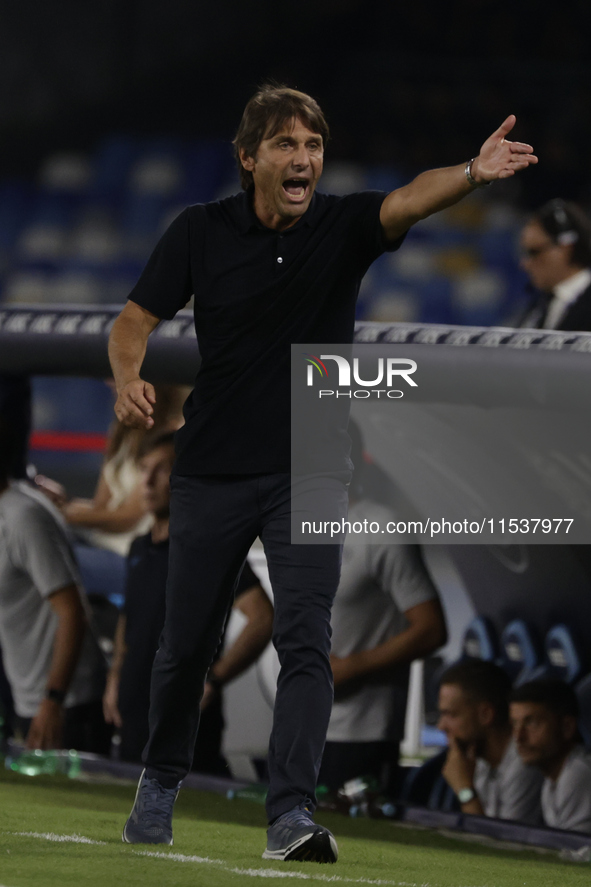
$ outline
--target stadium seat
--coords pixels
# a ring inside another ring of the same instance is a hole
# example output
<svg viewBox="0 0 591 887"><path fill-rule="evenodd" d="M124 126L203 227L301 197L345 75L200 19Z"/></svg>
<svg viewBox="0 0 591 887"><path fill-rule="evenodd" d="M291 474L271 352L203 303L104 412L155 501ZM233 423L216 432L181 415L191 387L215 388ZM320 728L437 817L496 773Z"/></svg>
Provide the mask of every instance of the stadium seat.
<svg viewBox="0 0 591 887"><path fill-rule="evenodd" d="M575 690L579 704L580 712L580 717L579 724L585 745L591 749L591 672L576 684Z"/></svg>
<svg viewBox="0 0 591 887"><path fill-rule="evenodd" d="M514 684L518 685L530 679L531 674L540 664L540 654L539 645L529 625L523 619L515 619L506 625L501 635L500 644L500 664L509 675Z"/></svg>
<svg viewBox="0 0 591 887"><path fill-rule="evenodd" d="M545 649L545 662L531 673L529 679L534 680L552 678L560 679L572 685L582 673L583 659L579 645L569 627L564 624L557 624L550 629L546 636L544 645Z"/></svg>
<svg viewBox="0 0 591 887"><path fill-rule="evenodd" d="M465 631L462 643L462 659L480 659L494 662L497 658L498 650L498 646L495 629L490 620L484 616L476 616L469 624Z"/></svg>

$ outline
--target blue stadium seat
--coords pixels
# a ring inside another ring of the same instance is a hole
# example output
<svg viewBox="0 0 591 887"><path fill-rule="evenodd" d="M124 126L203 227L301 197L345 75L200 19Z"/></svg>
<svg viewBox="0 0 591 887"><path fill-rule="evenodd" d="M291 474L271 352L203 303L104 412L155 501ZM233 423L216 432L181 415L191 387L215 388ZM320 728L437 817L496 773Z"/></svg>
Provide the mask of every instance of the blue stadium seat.
<svg viewBox="0 0 591 887"><path fill-rule="evenodd" d="M530 626L523 619L515 619L506 625L501 635L500 644L500 664L509 675L514 683L518 685L530 679L531 675L540 663L540 654L539 643L535 637Z"/></svg>
<svg viewBox="0 0 591 887"><path fill-rule="evenodd" d="M580 712L579 726L583 737L584 742L587 748L591 748L591 674L587 674L583 679L578 682L574 689L576 693L579 704Z"/></svg>
<svg viewBox="0 0 591 887"><path fill-rule="evenodd" d="M95 156L95 163L94 176L90 186L90 196L96 202L102 204L108 203L118 204L121 195L125 189L130 167L140 151L140 147L135 140L127 136L115 135L106 138L100 145Z"/></svg>
<svg viewBox="0 0 591 887"><path fill-rule="evenodd" d="M29 215L32 202L32 196L30 186L17 180L7 180L0 185L0 249L10 249L14 246Z"/></svg>
<svg viewBox="0 0 591 887"><path fill-rule="evenodd" d="M490 620L484 616L476 616L469 624L465 631L462 643L462 658L480 659L494 662L497 658L498 650L498 646L495 629Z"/></svg>
<svg viewBox="0 0 591 887"><path fill-rule="evenodd" d="M583 659L579 645L569 627L564 624L557 624L550 629L546 636L544 645L545 649L545 662L531 673L529 680L552 678L560 679L572 685L581 675L583 666Z"/></svg>
<svg viewBox="0 0 591 887"><path fill-rule="evenodd" d="M185 181L182 193L179 197L179 203L187 205L204 202L214 199L216 194L233 173L235 168L235 162L228 144L220 140L206 140L196 142L189 146L185 153Z"/></svg>

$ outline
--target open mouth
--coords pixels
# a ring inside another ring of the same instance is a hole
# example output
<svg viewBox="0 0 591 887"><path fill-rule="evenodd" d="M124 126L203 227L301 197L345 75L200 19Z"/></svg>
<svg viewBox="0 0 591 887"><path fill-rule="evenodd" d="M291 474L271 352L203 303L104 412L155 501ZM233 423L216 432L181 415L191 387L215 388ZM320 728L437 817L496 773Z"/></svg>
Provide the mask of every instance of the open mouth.
<svg viewBox="0 0 591 887"><path fill-rule="evenodd" d="M282 186L287 195L294 200L300 201L304 199L308 191L308 180L303 178L293 177L283 182Z"/></svg>

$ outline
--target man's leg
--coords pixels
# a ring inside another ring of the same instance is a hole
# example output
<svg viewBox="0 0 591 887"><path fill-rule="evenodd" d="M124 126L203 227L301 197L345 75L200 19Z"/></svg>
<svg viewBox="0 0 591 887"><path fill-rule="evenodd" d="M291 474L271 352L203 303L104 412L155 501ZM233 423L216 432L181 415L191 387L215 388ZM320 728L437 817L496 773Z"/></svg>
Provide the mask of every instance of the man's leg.
<svg viewBox="0 0 591 887"><path fill-rule="evenodd" d="M172 808L180 782L190 770L199 722L199 705L207 672L218 646L239 572L258 530L256 499L256 478L172 477L171 483L170 548L166 603L166 619L152 673L149 723L150 735L143 757L146 769L139 786L133 810L124 831L124 840L136 843L172 843Z"/></svg>
<svg viewBox="0 0 591 887"><path fill-rule="evenodd" d="M150 736L144 755L147 775L169 788L175 786L190 771L199 723L199 707L206 675L218 647L238 576L249 549L257 534L256 479L226 479L199 477L172 477L171 482L171 500L169 569L166 596L166 619L152 673L149 722Z"/></svg>
<svg viewBox="0 0 591 887"><path fill-rule="evenodd" d="M281 665L278 681L269 754L269 788L267 807L269 823L280 822L288 812L302 806L312 815L316 806L315 789L332 706L333 688L330 660L330 611L339 580L342 549L340 545L291 545L291 486L288 478L281 482L276 479L263 500L267 506L262 533L274 595L275 614L273 639ZM347 505L346 487L339 481L328 478L322 481L326 486L326 495L333 498L335 510L345 517ZM331 837L334 847L334 858L279 855L281 849L272 850L270 840L265 856L272 858L315 858L319 861L336 861L336 845Z"/></svg>

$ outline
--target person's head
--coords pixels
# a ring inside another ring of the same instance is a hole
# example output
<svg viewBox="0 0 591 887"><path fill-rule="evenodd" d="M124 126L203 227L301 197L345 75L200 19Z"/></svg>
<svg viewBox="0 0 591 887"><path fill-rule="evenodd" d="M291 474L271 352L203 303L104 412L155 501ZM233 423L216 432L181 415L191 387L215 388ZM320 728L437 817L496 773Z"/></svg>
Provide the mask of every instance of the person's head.
<svg viewBox="0 0 591 887"><path fill-rule="evenodd" d="M174 445L174 432L169 432L158 435L147 436L142 443L139 455L139 465L142 472L146 500L149 509L157 519L165 519L169 517L170 497L170 476L175 456Z"/></svg>
<svg viewBox="0 0 591 887"><path fill-rule="evenodd" d="M462 744L475 744L477 749L482 747L490 730L500 729L505 730L508 726L508 699L511 689L511 682L507 674L498 666L490 662L468 659L451 666L441 676L439 695L439 716L438 727L450 738L456 739Z"/></svg>
<svg viewBox="0 0 591 887"><path fill-rule="evenodd" d="M255 189L255 209L263 206L283 219L282 227L287 227L295 222L308 208L323 167L323 154L329 135L329 129L322 111L316 101L305 93L281 85L265 84L248 102L233 143L243 189Z"/></svg>
<svg viewBox="0 0 591 887"><path fill-rule="evenodd" d="M510 715L514 737L518 751L524 763L537 766L546 774L562 766L564 759L575 744L580 741L578 726L579 707L575 692L570 686L559 680L540 680L526 683L514 690L510 698Z"/></svg>
<svg viewBox="0 0 591 887"><path fill-rule="evenodd" d="M591 266L591 221L583 210L574 203L556 199L547 203L528 220L521 233L520 246L522 254L521 264L535 287L549 293L558 284L583 268Z"/></svg>

